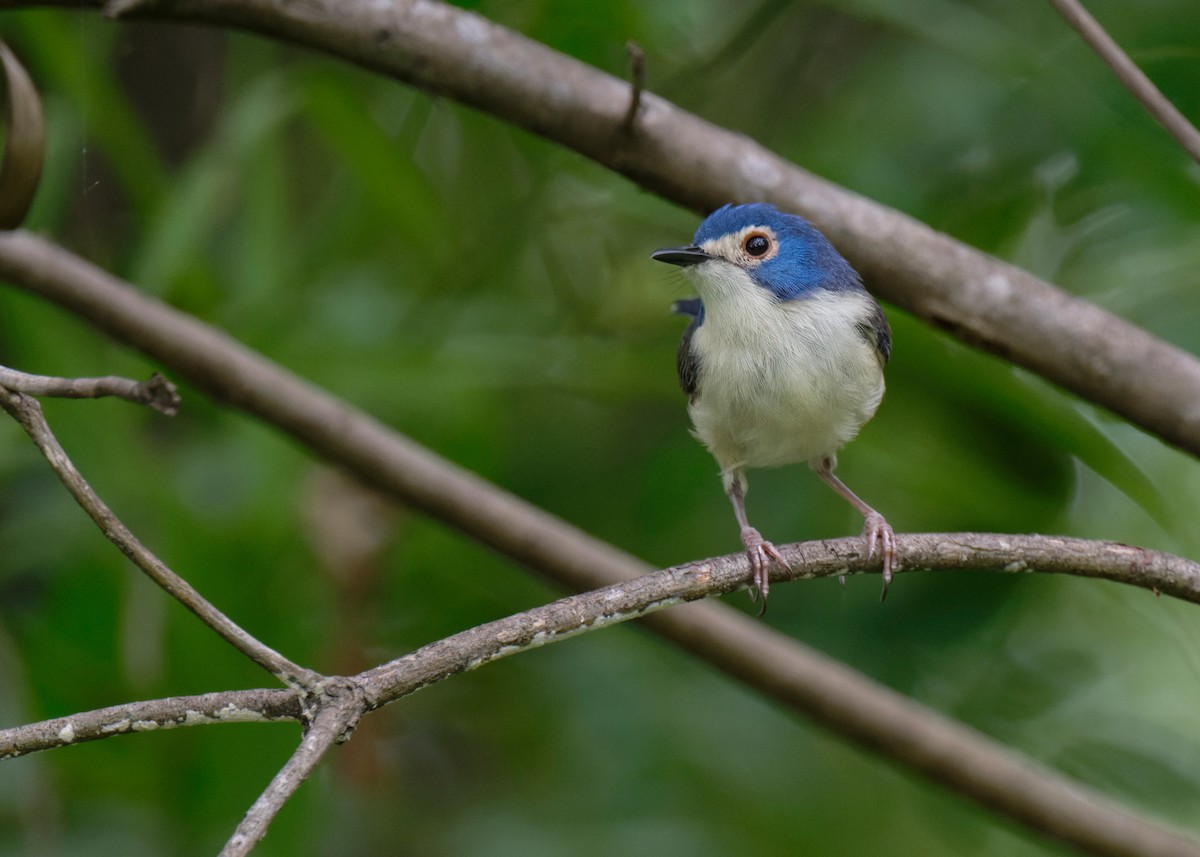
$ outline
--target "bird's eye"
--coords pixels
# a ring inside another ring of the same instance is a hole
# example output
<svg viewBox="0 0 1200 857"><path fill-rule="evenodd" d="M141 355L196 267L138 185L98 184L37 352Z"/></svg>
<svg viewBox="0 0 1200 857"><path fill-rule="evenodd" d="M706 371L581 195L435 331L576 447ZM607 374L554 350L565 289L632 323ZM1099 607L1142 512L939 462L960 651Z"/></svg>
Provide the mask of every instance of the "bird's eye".
<svg viewBox="0 0 1200 857"><path fill-rule="evenodd" d="M763 256L770 250L770 242L768 238L760 233L753 233L744 240L743 246L746 253L752 257L758 258Z"/></svg>

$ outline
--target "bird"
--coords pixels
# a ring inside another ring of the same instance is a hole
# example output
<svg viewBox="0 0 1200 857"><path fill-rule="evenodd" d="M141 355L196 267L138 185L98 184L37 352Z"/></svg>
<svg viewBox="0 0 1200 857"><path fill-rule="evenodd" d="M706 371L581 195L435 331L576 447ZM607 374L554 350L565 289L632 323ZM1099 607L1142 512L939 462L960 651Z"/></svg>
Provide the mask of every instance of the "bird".
<svg viewBox="0 0 1200 857"><path fill-rule="evenodd" d="M896 534L883 516L862 500L834 474L838 453L876 412L884 393L884 369L891 356L892 332L880 305L866 290L859 275L817 228L803 218L767 203L725 204L702 221L690 245L655 250L650 258L681 268L700 296L676 301L673 310L690 318L676 354L679 383L686 396L693 432L714 457L733 508L751 570L752 596L757 594L765 611L771 561L787 568L785 557L747 519L745 502L748 486L745 470L807 462L817 475L864 516L863 557L881 559L884 599L897 564Z"/></svg>

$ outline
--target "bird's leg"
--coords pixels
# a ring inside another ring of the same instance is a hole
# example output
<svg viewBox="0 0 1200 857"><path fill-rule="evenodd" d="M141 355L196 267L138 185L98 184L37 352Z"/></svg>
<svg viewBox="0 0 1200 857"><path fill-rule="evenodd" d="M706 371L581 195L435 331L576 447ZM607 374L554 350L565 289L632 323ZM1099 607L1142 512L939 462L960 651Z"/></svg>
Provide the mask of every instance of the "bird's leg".
<svg viewBox="0 0 1200 857"><path fill-rule="evenodd" d="M863 501L834 474L832 458L826 456L813 465L818 475L839 494L849 502L863 515L865 523L863 535L865 543L865 559L870 560L875 556L878 549L882 562L882 573L883 585L881 600L885 598L896 567L896 548L894 531L883 516Z"/></svg>
<svg viewBox="0 0 1200 857"><path fill-rule="evenodd" d="M772 558L785 568L789 567L783 556L774 545L763 538L757 529L749 525L745 509L744 499L746 491L746 482L743 472L739 469L724 474L726 492L734 508L736 518L740 527L741 539L746 550L752 572L752 582L762 599L762 605L759 616L765 611L769 587L769 566Z"/></svg>

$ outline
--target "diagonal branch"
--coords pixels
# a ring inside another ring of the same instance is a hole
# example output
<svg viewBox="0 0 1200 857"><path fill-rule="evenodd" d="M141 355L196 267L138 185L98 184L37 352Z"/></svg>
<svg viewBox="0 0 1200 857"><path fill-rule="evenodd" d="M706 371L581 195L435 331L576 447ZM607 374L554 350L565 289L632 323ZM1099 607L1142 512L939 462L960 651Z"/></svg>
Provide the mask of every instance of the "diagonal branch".
<svg viewBox="0 0 1200 857"><path fill-rule="evenodd" d="M704 603L657 613L662 607L745 586L749 570L745 555L740 553L666 570L560 601L454 635L357 676L374 708L449 676L532 647L554 643L591 629L635 618L692 654L697 654L753 688L824 725L833 732L911 768L974 802L1085 852L1110 857L1200 857L1200 844L1172 831L1165 830L964 725L876 683L840 663L742 615ZM1123 576L1136 549L1108 543L1056 538L959 533L898 536L900 552L916 567L968 568L1012 573L1054 566L1054 570L1092 576ZM801 577L855 573L877 565L858 560L858 538L789 546L784 552ZM1156 569L1142 584L1189 578L1194 600L1200 588L1200 565L1176 557L1147 551L1145 568ZM1013 556L1040 557L1027 565L1008 561Z"/></svg>
<svg viewBox="0 0 1200 857"><path fill-rule="evenodd" d="M347 739L365 709L361 690L351 683L343 680L338 683L326 683L300 745L253 805L220 853L222 857L242 857L250 852L266 833L269 824L333 745Z"/></svg>
<svg viewBox="0 0 1200 857"><path fill-rule="evenodd" d="M751 573L745 552L739 552L662 570L567 598L509 618L474 628L357 675L356 680L366 686L371 709L380 707L449 676L529 648L633 618L641 618L668 606L694 602L747 588ZM896 572L933 571L1065 574L1126 584L1200 604L1200 564L1176 555L1118 543L1054 536L962 533L897 534L897 550L905 565ZM788 568L771 567L772 583L879 572L879 561L861 557L862 541L856 536L780 546ZM671 618L685 614L674 612L648 622L672 628ZM704 619L722 619L721 612L740 622L746 618L731 611L714 611ZM747 637L745 649L751 653L759 643ZM747 629L764 627L754 622L744 622Z"/></svg>
<svg viewBox="0 0 1200 857"><path fill-rule="evenodd" d="M474 14L433 0L398 0L381 3L346 3L339 0L180 0L152 3L135 1L111 6L111 13L237 27L308 46L456 100L571 148L670 200L702 212L731 201L769 201L814 220L863 275L875 293L973 346L994 352L1127 419L1192 454L1200 454L1200 410L1179 404L1200 401L1200 361L1100 308L895 211L811 174L740 134L715 126L651 93L643 93L632 133L620 133L630 102L629 84ZM103 0L54 0L56 5L110 8ZM35 5L11 0L10 6Z"/></svg>
<svg viewBox="0 0 1200 857"><path fill-rule="evenodd" d="M1128 56L1078 0L1050 0L1051 4L1080 35L1089 46L1110 69L1121 83L1196 162L1200 164L1200 132L1162 93L1149 78Z"/></svg>
<svg viewBox="0 0 1200 857"><path fill-rule="evenodd" d="M151 579L239 651L285 683L298 687L312 687L322 679L319 674L295 664L248 633L221 612L142 544L90 487L71 461L53 434L36 400L29 396L0 387L0 407L22 426L71 495L108 538Z"/></svg>

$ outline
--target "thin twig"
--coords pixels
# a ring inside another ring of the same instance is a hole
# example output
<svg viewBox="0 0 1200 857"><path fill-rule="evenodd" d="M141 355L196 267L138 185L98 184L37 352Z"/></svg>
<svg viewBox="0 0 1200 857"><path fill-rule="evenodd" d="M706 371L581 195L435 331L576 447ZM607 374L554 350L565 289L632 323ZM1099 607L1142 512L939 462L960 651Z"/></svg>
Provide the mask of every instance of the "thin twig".
<svg viewBox="0 0 1200 857"><path fill-rule="evenodd" d="M1189 121L1128 56L1078 0L1050 0L1051 4L1112 71L1119 81L1196 162L1200 164L1200 131Z"/></svg>
<svg viewBox="0 0 1200 857"><path fill-rule="evenodd" d="M174 385L157 372L144 382L113 376L86 378L64 378L29 374L0 365L0 387L38 397L86 398L117 397L133 403L145 405L168 416L175 416L180 404L180 398Z"/></svg>
<svg viewBox="0 0 1200 857"><path fill-rule="evenodd" d="M645 85L645 53L638 44L631 40L627 42L626 49L630 65L630 93L629 106L620 126L622 133L627 134L633 133Z"/></svg>
<svg viewBox="0 0 1200 857"><path fill-rule="evenodd" d="M302 688L313 687L321 681L321 675L297 665L256 639L227 617L141 543L91 488L73 464L53 434L37 401L29 395L0 388L0 406L22 426L46 459L65 487L106 536L149 577L239 651L285 683Z"/></svg>
<svg viewBox="0 0 1200 857"><path fill-rule="evenodd" d="M345 740L366 708L361 693L354 685L344 682L335 689L327 688L329 696L321 701L298 748L252 806L220 853L222 857L243 857L250 852L265 834L270 823L333 745Z"/></svg>
<svg viewBox="0 0 1200 857"><path fill-rule="evenodd" d="M132 702L11 728L0 730L0 760L134 732L147 732L172 728L225 723L302 721L301 699L296 691L285 689L256 689L218 692L194 696L184 696Z"/></svg>

